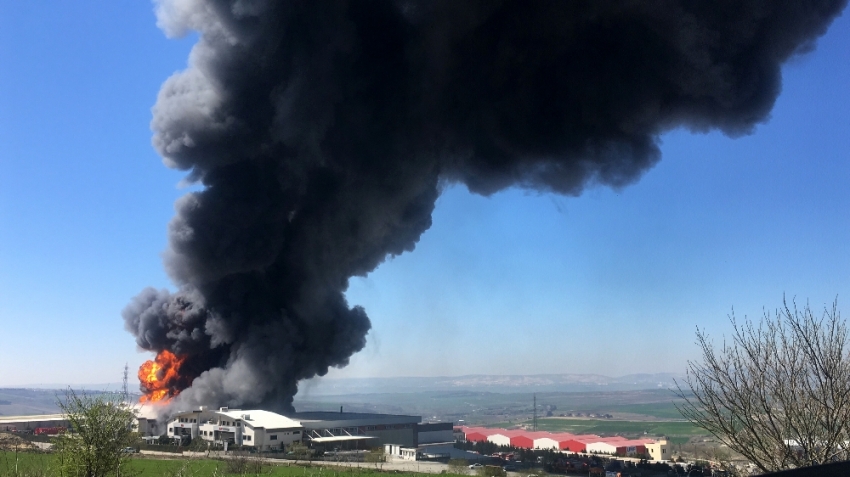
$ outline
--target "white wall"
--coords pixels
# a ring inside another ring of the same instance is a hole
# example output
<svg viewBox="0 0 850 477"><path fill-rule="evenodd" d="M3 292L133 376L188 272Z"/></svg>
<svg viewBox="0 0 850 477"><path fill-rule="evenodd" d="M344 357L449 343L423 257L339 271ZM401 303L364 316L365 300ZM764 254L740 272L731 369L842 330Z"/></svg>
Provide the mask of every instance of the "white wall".
<svg viewBox="0 0 850 477"><path fill-rule="evenodd" d="M586 447L586 451L590 453L594 452L598 453L613 454L616 452L616 446L614 445L602 442L595 443L589 443Z"/></svg>
<svg viewBox="0 0 850 477"><path fill-rule="evenodd" d="M546 437L542 438L538 438L533 440L533 447L536 449L559 449L559 442L553 439Z"/></svg>
<svg viewBox="0 0 850 477"><path fill-rule="evenodd" d="M497 445L510 445L510 437L500 434L494 434L487 437L487 440Z"/></svg>

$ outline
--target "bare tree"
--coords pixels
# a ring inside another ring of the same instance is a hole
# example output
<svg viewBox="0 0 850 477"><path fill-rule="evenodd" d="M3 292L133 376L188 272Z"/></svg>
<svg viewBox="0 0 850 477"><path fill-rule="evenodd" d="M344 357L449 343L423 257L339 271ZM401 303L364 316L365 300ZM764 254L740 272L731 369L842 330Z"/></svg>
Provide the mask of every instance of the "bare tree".
<svg viewBox="0 0 850 477"><path fill-rule="evenodd" d="M767 311L757 324L746 318L739 324L733 313L729 316L734 329L733 338L717 351L704 330L697 329L697 343L702 349L702 362L688 361L688 373L684 383L677 383L677 393L685 402L678 409L686 419L714 435L731 449L743 455L762 471L767 472L850 458L850 363L847 346L848 333L835 302L817 319L807 304L800 312L794 302L790 308L784 299L783 305L772 317Z"/></svg>

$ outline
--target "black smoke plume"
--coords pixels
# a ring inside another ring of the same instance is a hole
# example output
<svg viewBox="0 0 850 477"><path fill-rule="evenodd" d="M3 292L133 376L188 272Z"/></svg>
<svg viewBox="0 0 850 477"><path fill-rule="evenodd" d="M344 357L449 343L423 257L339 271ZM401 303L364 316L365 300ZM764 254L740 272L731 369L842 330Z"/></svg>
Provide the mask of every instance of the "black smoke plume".
<svg viewBox="0 0 850 477"><path fill-rule="evenodd" d="M153 111L153 144L168 166L184 170L204 187L178 200L164 265L180 289L175 293L146 289L123 311L126 326L143 350L169 350L188 357L186 370L195 381L177 399L183 404L254 405L289 411L299 381L347 364L350 356L362 348L371 323L362 307L349 307L344 295L350 277L367 275L388 256L411 251L429 224L442 184L463 183L473 192L486 195L514 186L576 196L593 183L621 187L634 182L660 159L659 134L676 127L744 135L767 118L781 87L781 64L794 55L809 51L847 1L817 0L546 1L448 0L275 1L271 0L160 0L156 6L160 25L171 36L192 30L201 33L186 69L165 81Z"/></svg>

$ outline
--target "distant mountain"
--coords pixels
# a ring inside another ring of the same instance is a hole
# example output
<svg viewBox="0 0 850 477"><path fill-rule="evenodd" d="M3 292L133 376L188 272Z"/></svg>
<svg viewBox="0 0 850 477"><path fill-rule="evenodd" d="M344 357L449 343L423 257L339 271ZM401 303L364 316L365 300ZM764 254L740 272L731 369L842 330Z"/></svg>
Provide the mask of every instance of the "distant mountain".
<svg viewBox="0 0 850 477"><path fill-rule="evenodd" d="M516 392L560 392L619 391L670 388L675 386L673 379L682 377L672 373L657 373L653 374L633 374L617 377L612 377L595 374L549 374L527 375L476 375L433 377L352 378L322 378L304 382L299 386L302 394L321 395L368 393L387 393L433 391L458 391L463 390L483 392L511 393Z"/></svg>
<svg viewBox="0 0 850 477"><path fill-rule="evenodd" d="M121 382L115 382L111 383L38 383L12 386L8 385L0 385L0 389L32 389L55 390L65 390L69 388L76 390L87 390L103 392L120 391L123 385ZM130 384L131 391L135 391L138 386L138 382L131 379Z"/></svg>

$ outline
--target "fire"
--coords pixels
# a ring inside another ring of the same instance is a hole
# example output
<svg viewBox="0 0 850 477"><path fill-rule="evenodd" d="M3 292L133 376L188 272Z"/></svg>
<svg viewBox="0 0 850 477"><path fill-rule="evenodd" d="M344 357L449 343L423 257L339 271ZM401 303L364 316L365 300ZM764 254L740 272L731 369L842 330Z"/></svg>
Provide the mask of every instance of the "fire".
<svg viewBox="0 0 850 477"><path fill-rule="evenodd" d="M140 402L167 402L179 393L181 389L177 384L181 381L180 368L186 357L178 357L166 349L158 353L154 360L145 361L139 369L138 375L144 395L140 398Z"/></svg>

